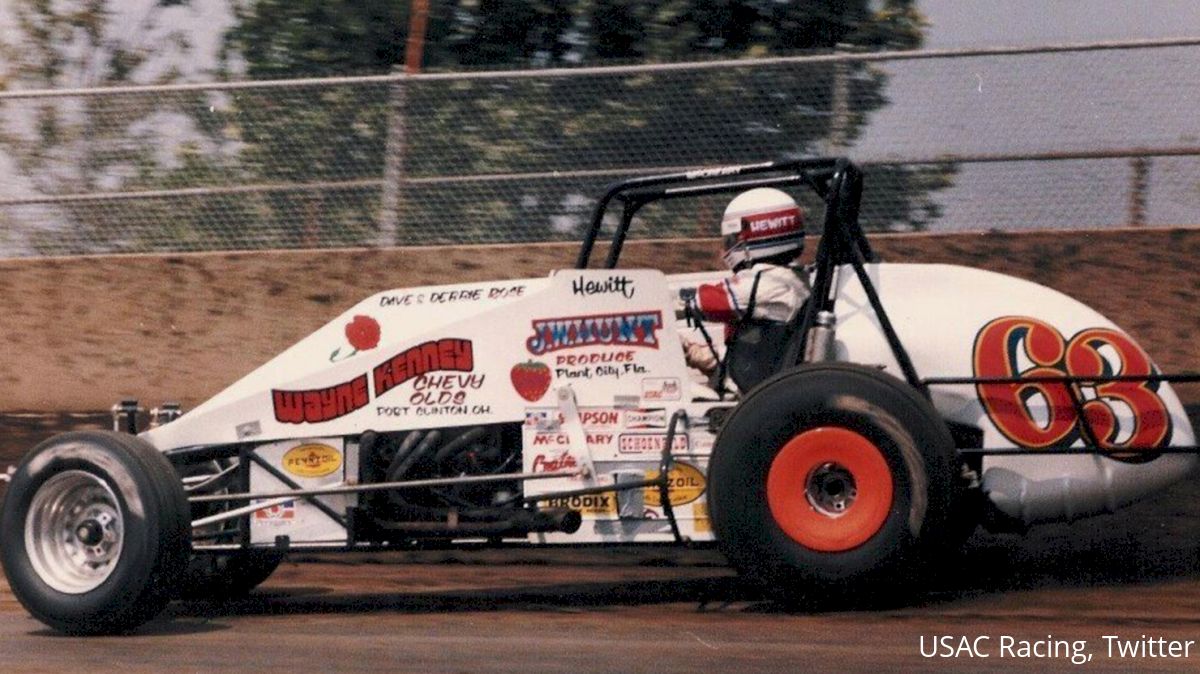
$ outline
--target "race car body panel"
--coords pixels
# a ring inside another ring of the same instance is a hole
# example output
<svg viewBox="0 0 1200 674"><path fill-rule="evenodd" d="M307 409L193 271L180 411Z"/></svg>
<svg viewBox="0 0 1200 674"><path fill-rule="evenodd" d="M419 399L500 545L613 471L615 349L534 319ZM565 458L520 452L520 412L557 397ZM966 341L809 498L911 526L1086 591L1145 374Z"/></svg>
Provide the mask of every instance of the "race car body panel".
<svg viewBox="0 0 1200 674"><path fill-rule="evenodd" d="M371 296L178 421L142 434L160 449L240 442L264 443L297 438L354 436L369 430L380 432L498 423L522 423L522 469L532 472L569 468L586 459L596 464L593 486L651 474L665 438L667 417L705 391L683 359L680 332L699 338L674 317L676 289L721 276L717 273L667 277L656 271L564 271L539 279L394 290ZM957 265L873 264L865 266L920 377L1150 374L1155 369L1141 348L1104 316L1060 292L1016 278ZM1114 509L1186 475L1197 464L1195 456L1124 456L1120 446L1192 444L1195 438L1183 407L1168 384L1143 383L1082 387L1087 410L1118 459L1092 455L990 457L983 463L982 488L1003 512L1028 523L1075 518ZM932 403L947 420L982 430L984 447L1069 446L1086 440L1077 413L1052 385L1029 384L931 386ZM582 511L586 524L577 534L538 534L538 540L611 541L665 538L660 509L636 491L554 503ZM871 365L902 378L902 371L851 267L837 272L836 359ZM689 485L701 476L695 498L681 496L680 515L695 538L706 538L702 479L714 435L699 427L675 442ZM562 412L554 392L569 387L586 429L586 452L558 424ZM578 478L527 483L527 495L578 487ZM720 325L709 330L721 342Z"/></svg>
<svg viewBox="0 0 1200 674"><path fill-rule="evenodd" d="M1197 466L1196 455L1122 454L1121 447L1158 447L1192 445L1196 440L1184 407L1168 383L1129 381L1079 386L1092 428L1085 428L1063 385L1042 383L931 386L932 403L947 420L982 429L984 448L1082 446L1090 430L1114 458L1097 455L987 457L983 465L982 488L1003 512L1028 524L1076 518L1113 510L1184 477ZM920 377L1035 377L1118 375L1138 377L1158 372L1138 343L1101 314L1067 295L1032 282L984 270L950 265L876 264L866 268ZM897 376L903 376L858 280L850 268L839 269L837 316L837 359L878 365Z"/></svg>
<svg viewBox="0 0 1200 674"><path fill-rule="evenodd" d="M615 396L632 396L632 406L654 385L673 387L676 399L688 399L688 383L679 376L686 371L664 274L657 271L570 271L540 279L394 290L371 296L180 419L142 435L162 451L180 447L315 436L341 436L452 425L523 422L526 408L545 404L553 387L572 386L580 406L614 406Z"/></svg>

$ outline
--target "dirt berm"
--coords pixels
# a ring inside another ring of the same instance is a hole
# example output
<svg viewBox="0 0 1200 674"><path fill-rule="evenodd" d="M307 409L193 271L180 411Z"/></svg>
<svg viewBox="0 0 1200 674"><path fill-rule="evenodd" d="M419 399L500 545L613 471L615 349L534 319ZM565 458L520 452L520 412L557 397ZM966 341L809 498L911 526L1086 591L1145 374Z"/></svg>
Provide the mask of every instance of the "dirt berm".
<svg viewBox="0 0 1200 674"><path fill-rule="evenodd" d="M575 244L532 245L37 259L0 260L0 289L7 309L0 330L5 349L0 354L0 411L101 411L122 397L135 397L147 404L176 399L191 408L373 292L406 286L540 276L573 263ZM885 260L953 263L986 268L1033 280L1071 294L1109 316L1138 339L1165 372L1200 367L1200 351L1193 340L1200 331L1200 227L1175 229L877 236L874 243ZM667 272L715 269L715 240L632 242L627 248L622 267L657 267ZM1185 400L1200 400L1200 391L1183 389Z"/></svg>

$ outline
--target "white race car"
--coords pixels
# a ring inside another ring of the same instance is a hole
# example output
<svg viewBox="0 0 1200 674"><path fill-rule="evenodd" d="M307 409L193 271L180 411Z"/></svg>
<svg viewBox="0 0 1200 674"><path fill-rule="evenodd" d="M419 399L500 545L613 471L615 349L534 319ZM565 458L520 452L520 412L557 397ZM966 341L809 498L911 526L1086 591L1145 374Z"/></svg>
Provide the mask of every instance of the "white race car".
<svg viewBox="0 0 1200 674"><path fill-rule="evenodd" d="M385 550L460 544L715 542L739 572L785 600L807 595L911 586L919 567L960 544L978 524L1011 529L1110 512L1186 476L1197 464L1194 432L1170 384L1197 376L1163 376L1138 344L1104 316L1063 294L1021 279L959 266L877 262L857 222L863 175L845 159L808 159L637 178L613 185L599 202L576 266L545 278L401 289L371 296L194 410L136 434L136 403L117 408L124 432L70 432L31 449L12 478L0 518L3 566L14 594L35 617L57 630L78 634L121 632L137 627L178 597L245 593L267 577L288 550ZM827 205L812 278L813 297L791 324L741 323L722 358L736 393L714 392L685 363L681 338L699 328L675 314L680 290L720 275L615 269L632 217L648 202L770 186L812 188ZM587 268L602 220L614 201L623 205L604 269Z"/></svg>

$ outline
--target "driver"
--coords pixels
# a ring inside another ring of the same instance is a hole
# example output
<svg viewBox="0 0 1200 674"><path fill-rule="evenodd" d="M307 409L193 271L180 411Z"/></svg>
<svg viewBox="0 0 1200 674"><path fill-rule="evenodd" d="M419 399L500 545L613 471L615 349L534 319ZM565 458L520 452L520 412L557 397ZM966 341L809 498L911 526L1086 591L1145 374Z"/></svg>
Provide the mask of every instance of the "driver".
<svg viewBox="0 0 1200 674"><path fill-rule="evenodd" d="M790 322L810 294L806 271L796 263L804 248L803 212L793 199L783 191L772 188L755 188L739 194L728 204L722 218L723 260L733 273L721 281L681 291L681 297L692 314L706 321L725 323L727 343L737 321L749 318L778 322ZM720 363L715 350L710 344L685 340L683 344L688 365L710 376Z"/></svg>

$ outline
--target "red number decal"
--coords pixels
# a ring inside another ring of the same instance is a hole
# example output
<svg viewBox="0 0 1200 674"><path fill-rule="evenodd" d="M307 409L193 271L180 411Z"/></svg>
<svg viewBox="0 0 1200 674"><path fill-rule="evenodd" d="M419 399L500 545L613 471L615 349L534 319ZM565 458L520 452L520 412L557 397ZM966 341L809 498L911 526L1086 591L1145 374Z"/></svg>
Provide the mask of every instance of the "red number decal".
<svg viewBox="0 0 1200 674"><path fill-rule="evenodd" d="M1085 403L1084 410L1098 443L1104 448L1141 447L1157 447L1166 439L1170 429L1169 414L1162 400L1146 381L1126 382L1105 382L1096 386L1096 398ZM1079 332L1071 341L1067 348L1066 370L1075 376L1097 376L1109 374L1136 376L1146 376L1153 373L1152 364L1143 350L1128 337L1107 329L1090 329ZM1124 402L1132 411L1133 429L1125 442L1115 442L1121 430L1109 400ZM1111 372L1107 362L1099 352L1105 346L1111 347L1119 357L1122 367L1117 372Z"/></svg>
<svg viewBox="0 0 1200 674"><path fill-rule="evenodd" d="M1127 336L1105 327L1081 330L1068 342L1055 327L1032 317L1001 317L990 322L977 335L974 347L974 365L976 377L1009 377L1072 376L1085 377L1117 375L1149 376L1155 371L1146 353ZM1040 382L977 384L978 395L989 418L1004 436L1019 446L1033 448L1072 443L1080 436L1080 419L1071 398L1069 384ZM1159 447L1171 434L1170 416L1153 383L1142 381L1120 381L1080 387L1094 389L1094 396L1080 395L1083 412L1100 448ZM1122 432L1113 403L1125 404L1132 413L1133 425L1125 441L1116 441ZM1039 422L1031 411L1031 400L1040 395L1046 418ZM1116 370L1100 351L1106 347L1118 360ZM1124 454L1113 458L1147 460L1153 457ZM1029 364L1021 370L1022 355Z"/></svg>
<svg viewBox="0 0 1200 674"><path fill-rule="evenodd" d="M1062 443L1077 428L1077 415L1066 384L1029 382L1022 383L980 384L977 390L987 414L1003 435L1019 446L1036 448ZM1017 377L1062 376L1060 365L1065 353L1064 339L1055 328L1037 319L1025 317L1004 317L991 322L978 333L974 349L975 377ZM1029 401L1037 393L1043 397L1049 415L1044 423L1039 423L1030 412ZM1018 371L1018 361L1022 345L1024 354L1034 366Z"/></svg>

